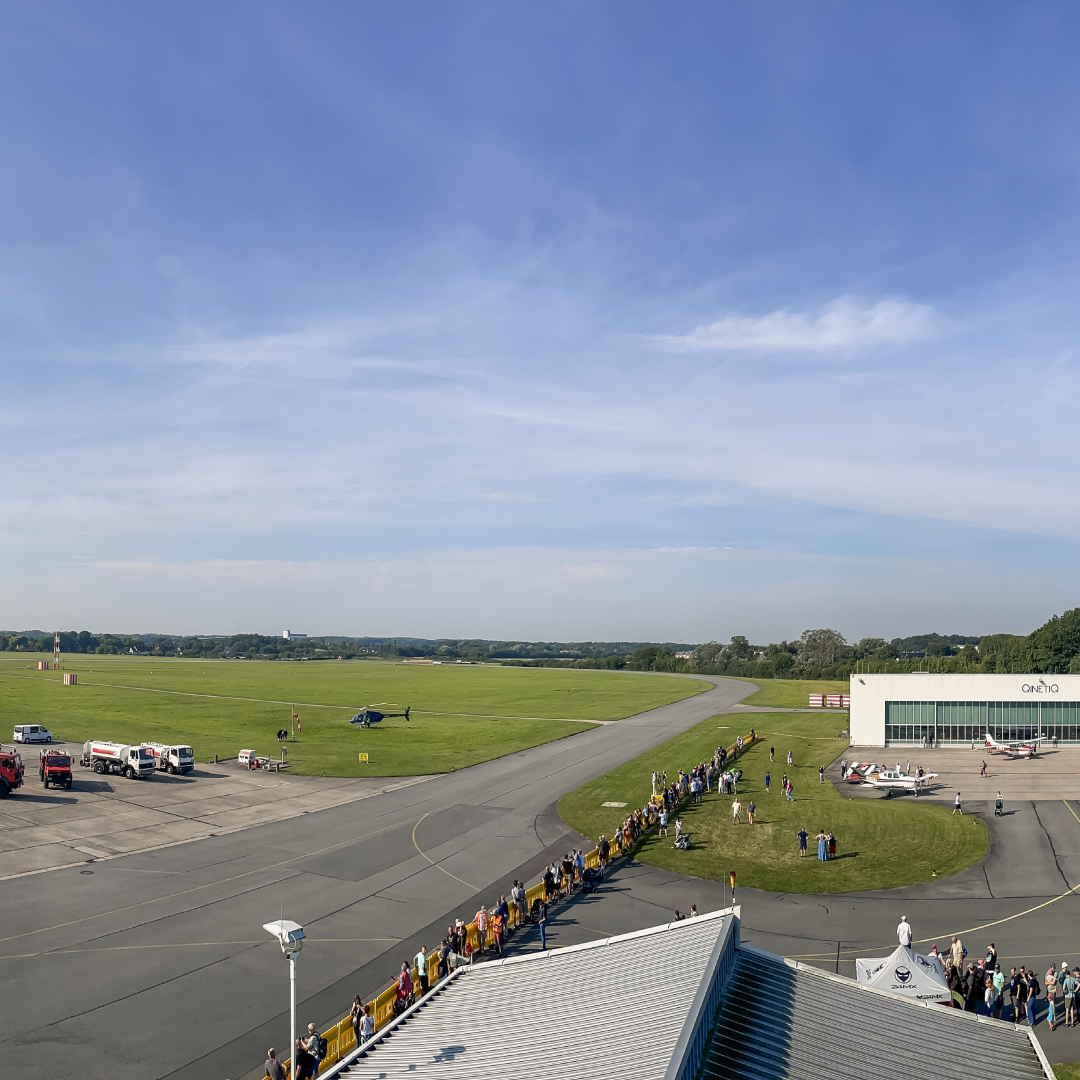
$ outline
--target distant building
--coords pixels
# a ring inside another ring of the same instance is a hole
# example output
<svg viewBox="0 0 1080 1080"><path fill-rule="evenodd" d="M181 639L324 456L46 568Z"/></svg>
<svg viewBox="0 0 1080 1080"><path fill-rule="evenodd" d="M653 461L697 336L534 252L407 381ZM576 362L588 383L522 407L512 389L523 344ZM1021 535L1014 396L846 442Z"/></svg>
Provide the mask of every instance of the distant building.
<svg viewBox="0 0 1080 1080"><path fill-rule="evenodd" d="M283 631L283 640L290 641L308 638L308 634L293 632L287 629Z"/></svg>
<svg viewBox="0 0 1080 1080"><path fill-rule="evenodd" d="M690 659L693 655L693 651L684 651L682 652L677 652L674 654L676 659Z"/></svg>

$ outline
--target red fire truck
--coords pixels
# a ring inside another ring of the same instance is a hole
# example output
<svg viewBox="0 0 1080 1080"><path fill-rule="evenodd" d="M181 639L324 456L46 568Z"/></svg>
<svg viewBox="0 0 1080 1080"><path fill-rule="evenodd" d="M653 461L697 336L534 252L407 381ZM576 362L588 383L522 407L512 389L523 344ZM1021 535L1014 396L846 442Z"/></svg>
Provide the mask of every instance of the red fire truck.
<svg viewBox="0 0 1080 1080"><path fill-rule="evenodd" d="M71 789L72 785L71 757L63 751L58 749L42 749L39 753L39 775L44 787L48 788L51 784Z"/></svg>
<svg viewBox="0 0 1080 1080"><path fill-rule="evenodd" d="M0 798L4 798L23 785L24 766L16 747L0 745Z"/></svg>

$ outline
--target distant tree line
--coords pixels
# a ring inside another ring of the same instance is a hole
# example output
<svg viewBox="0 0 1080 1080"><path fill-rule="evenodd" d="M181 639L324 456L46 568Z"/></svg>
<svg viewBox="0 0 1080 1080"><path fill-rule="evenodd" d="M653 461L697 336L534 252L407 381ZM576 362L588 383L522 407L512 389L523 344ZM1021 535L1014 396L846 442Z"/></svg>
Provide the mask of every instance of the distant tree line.
<svg viewBox="0 0 1080 1080"><path fill-rule="evenodd" d="M279 636L240 634L226 636L122 635L67 632L60 633L62 654L135 655L230 659L234 658L298 660L336 658L426 658L451 661L512 663L533 660L568 663L578 659L628 656L652 643L636 642L582 642L576 643L497 641L477 639L441 639L320 636L289 640ZM21 632L0 632L0 648L5 651L52 652L53 634L40 631ZM658 646L668 654L694 649L693 643L668 643Z"/></svg>
<svg viewBox="0 0 1080 1080"><path fill-rule="evenodd" d="M221 659L288 660L424 658L446 662L495 662L511 666L565 667L722 675L758 679L776 678L843 679L853 672L953 672L1080 673L1080 611L1078 607L1053 618L1028 636L1001 634L983 636L925 634L893 639L864 638L850 645L838 631L827 628L805 630L797 640L755 646L743 635L734 635L728 643L554 642L321 636L294 640L255 634L220 636L122 635L62 632L62 654L134 655ZM53 635L42 631L0 632L0 649L6 651L51 652Z"/></svg>

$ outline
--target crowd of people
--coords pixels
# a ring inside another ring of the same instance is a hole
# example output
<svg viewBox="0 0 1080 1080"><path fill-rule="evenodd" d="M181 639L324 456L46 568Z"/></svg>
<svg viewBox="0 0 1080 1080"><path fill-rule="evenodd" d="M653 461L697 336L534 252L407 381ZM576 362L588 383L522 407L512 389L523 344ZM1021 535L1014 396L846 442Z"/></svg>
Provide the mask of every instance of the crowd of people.
<svg viewBox="0 0 1080 1080"><path fill-rule="evenodd" d="M651 772L652 797L643 807L633 810L620 826L619 835L623 849L629 848L651 827L656 826L659 836L667 837L672 814L681 803L688 800L691 805L701 803L708 792L734 796L733 817L739 823L745 808L749 825L754 823L756 807L752 800L744 808L738 799L738 785L743 773L733 765L747 742L740 735L731 749L719 746L709 762L703 761L688 770L680 770L670 783L666 770ZM682 820L675 820L676 842L683 835ZM756 739L756 733L752 728L749 739L750 743ZM785 791L791 787L785 774ZM766 791L770 779L766 776Z"/></svg>
<svg viewBox="0 0 1080 1080"><path fill-rule="evenodd" d="M953 1007L1019 1024L1026 1023L1033 1028L1044 1017L1051 1032L1057 1026L1076 1027L1076 999L1080 992L1080 967L1062 961L1059 969L1051 964L1041 979L1036 970L1023 966L1011 967L1007 975L1003 971L995 944L991 941L982 957L968 963L968 951L959 936L953 936L947 949L942 953L935 942L928 954L937 961L951 992ZM900 944L911 947L913 929L903 916L896 932Z"/></svg>

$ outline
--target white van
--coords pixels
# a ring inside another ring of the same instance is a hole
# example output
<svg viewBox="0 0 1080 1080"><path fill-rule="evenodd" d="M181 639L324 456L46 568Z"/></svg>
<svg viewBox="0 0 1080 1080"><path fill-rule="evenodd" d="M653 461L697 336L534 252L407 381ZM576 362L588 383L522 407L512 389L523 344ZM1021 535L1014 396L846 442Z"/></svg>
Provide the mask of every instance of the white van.
<svg viewBox="0 0 1080 1080"><path fill-rule="evenodd" d="M52 743L54 735L46 728L39 725L15 725L14 730L14 743L32 743L37 742Z"/></svg>

